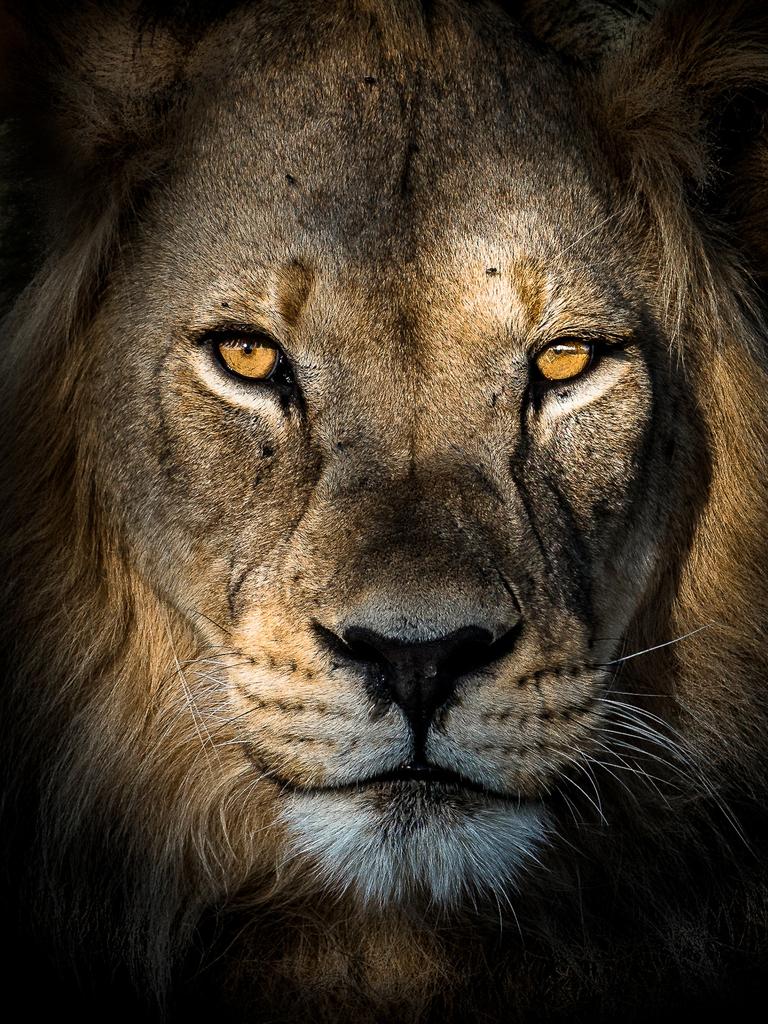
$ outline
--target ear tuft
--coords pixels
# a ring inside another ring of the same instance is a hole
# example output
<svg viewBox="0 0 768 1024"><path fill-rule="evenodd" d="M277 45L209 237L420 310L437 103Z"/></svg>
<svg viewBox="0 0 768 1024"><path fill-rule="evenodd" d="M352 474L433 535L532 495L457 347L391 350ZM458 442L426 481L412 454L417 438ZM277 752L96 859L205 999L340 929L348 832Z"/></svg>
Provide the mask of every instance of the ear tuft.
<svg viewBox="0 0 768 1024"><path fill-rule="evenodd" d="M593 64L621 45L636 25L646 23L657 11L662 0L554 0L524 0L518 12L522 21L535 37L568 59Z"/></svg>
<svg viewBox="0 0 768 1024"><path fill-rule="evenodd" d="M622 47L607 55L597 73L598 108L615 162L654 216L668 278L684 275L690 263L681 249L664 238L682 237L679 231L703 231L719 249L719 261L724 275L730 259L731 274L746 266L752 278L768 281L768 133L768 5L762 0L668 0L646 26L636 26ZM687 282L704 301L707 282Z"/></svg>
<svg viewBox="0 0 768 1024"><path fill-rule="evenodd" d="M10 1L2 7L4 73L0 87L0 109L30 138L46 143L58 173L62 166L85 174L93 166L123 155L147 141L162 122L159 115L181 73L188 47L165 23L148 26L143 5L136 0L114 0L108 3L34 2L22 4Z"/></svg>
<svg viewBox="0 0 768 1024"><path fill-rule="evenodd" d="M687 0L665 4L648 26L634 29L624 46L605 59L598 82L610 132L631 160L652 163L655 154L673 157L684 176L704 186L716 165L719 151L745 142L745 134L760 121L752 101L768 94L768 6L761 0L736 0L724 3L711 0Z"/></svg>

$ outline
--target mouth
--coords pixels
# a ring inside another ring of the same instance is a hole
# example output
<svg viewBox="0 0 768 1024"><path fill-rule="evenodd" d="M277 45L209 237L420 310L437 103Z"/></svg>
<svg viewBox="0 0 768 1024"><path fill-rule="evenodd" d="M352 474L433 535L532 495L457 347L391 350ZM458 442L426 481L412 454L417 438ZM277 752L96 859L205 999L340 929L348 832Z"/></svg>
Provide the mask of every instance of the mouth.
<svg viewBox="0 0 768 1024"><path fill-rule="evenodd" d="M434 797L471 794L479 795L489 799L520 803L524 802L524 798L514 793L505 793L484 785L451 770L427 764L415 762L401 765L396 769L364 777L347 783L310 787L289 787L304 793L360 793L370 791L382 794L404 794L411 793Z"/></svg>

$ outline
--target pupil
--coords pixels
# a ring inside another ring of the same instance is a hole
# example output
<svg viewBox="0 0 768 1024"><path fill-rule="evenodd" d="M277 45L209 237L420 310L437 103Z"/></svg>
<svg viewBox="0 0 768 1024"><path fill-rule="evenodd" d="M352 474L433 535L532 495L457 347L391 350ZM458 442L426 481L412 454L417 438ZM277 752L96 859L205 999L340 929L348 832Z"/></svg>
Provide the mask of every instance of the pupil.
<svg viewBox="0 0 768 1024"><path fill-rule="evenodd" d="M251 354L253 350L253 346L249 343L245 343L243 346L243 351L246 355L250 355Z"/></svg>

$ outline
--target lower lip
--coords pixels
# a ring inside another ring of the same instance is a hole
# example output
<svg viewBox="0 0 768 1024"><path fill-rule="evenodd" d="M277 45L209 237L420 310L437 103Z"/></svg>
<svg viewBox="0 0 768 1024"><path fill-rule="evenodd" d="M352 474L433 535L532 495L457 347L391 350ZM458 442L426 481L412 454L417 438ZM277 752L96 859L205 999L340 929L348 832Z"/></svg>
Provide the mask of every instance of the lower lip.
<svg viewBox="0 0 768 1024"><path fill-rule="evenodd" d="M327 792L363 793L368 792L394 797L411 795L428 796L438 799L442 798L457 797L467 799L475 798L508 802L512 801L521 802L515 794L506 794L484 788L468 781L433 778L373 778L334 787L328 787Z"/></svg>

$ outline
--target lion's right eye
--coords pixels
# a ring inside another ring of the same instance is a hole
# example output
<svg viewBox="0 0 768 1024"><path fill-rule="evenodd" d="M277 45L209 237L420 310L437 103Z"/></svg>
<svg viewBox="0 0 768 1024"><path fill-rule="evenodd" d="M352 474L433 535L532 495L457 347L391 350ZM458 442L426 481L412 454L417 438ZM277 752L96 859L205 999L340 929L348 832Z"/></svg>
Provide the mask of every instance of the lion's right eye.
<svg viewBox="0 0 768 1024"><path fill-rule="evenodd" d="M225 335L213 341L214 350L219 360L228 371L234 375L249 381L267 381L273 378L281 362L282 354L278 345L266 336L242 335Z"/></svg>
<svg viewBox="0 0 768 1024"><path fill-rule="evenodd" d="M537 371L546 381L559 382L564 382L579 376L589 368L593 360L594 354L594 345L590 342L572 338L565 338L552 343L545 347L537 356L534 361Z"/></svg>

